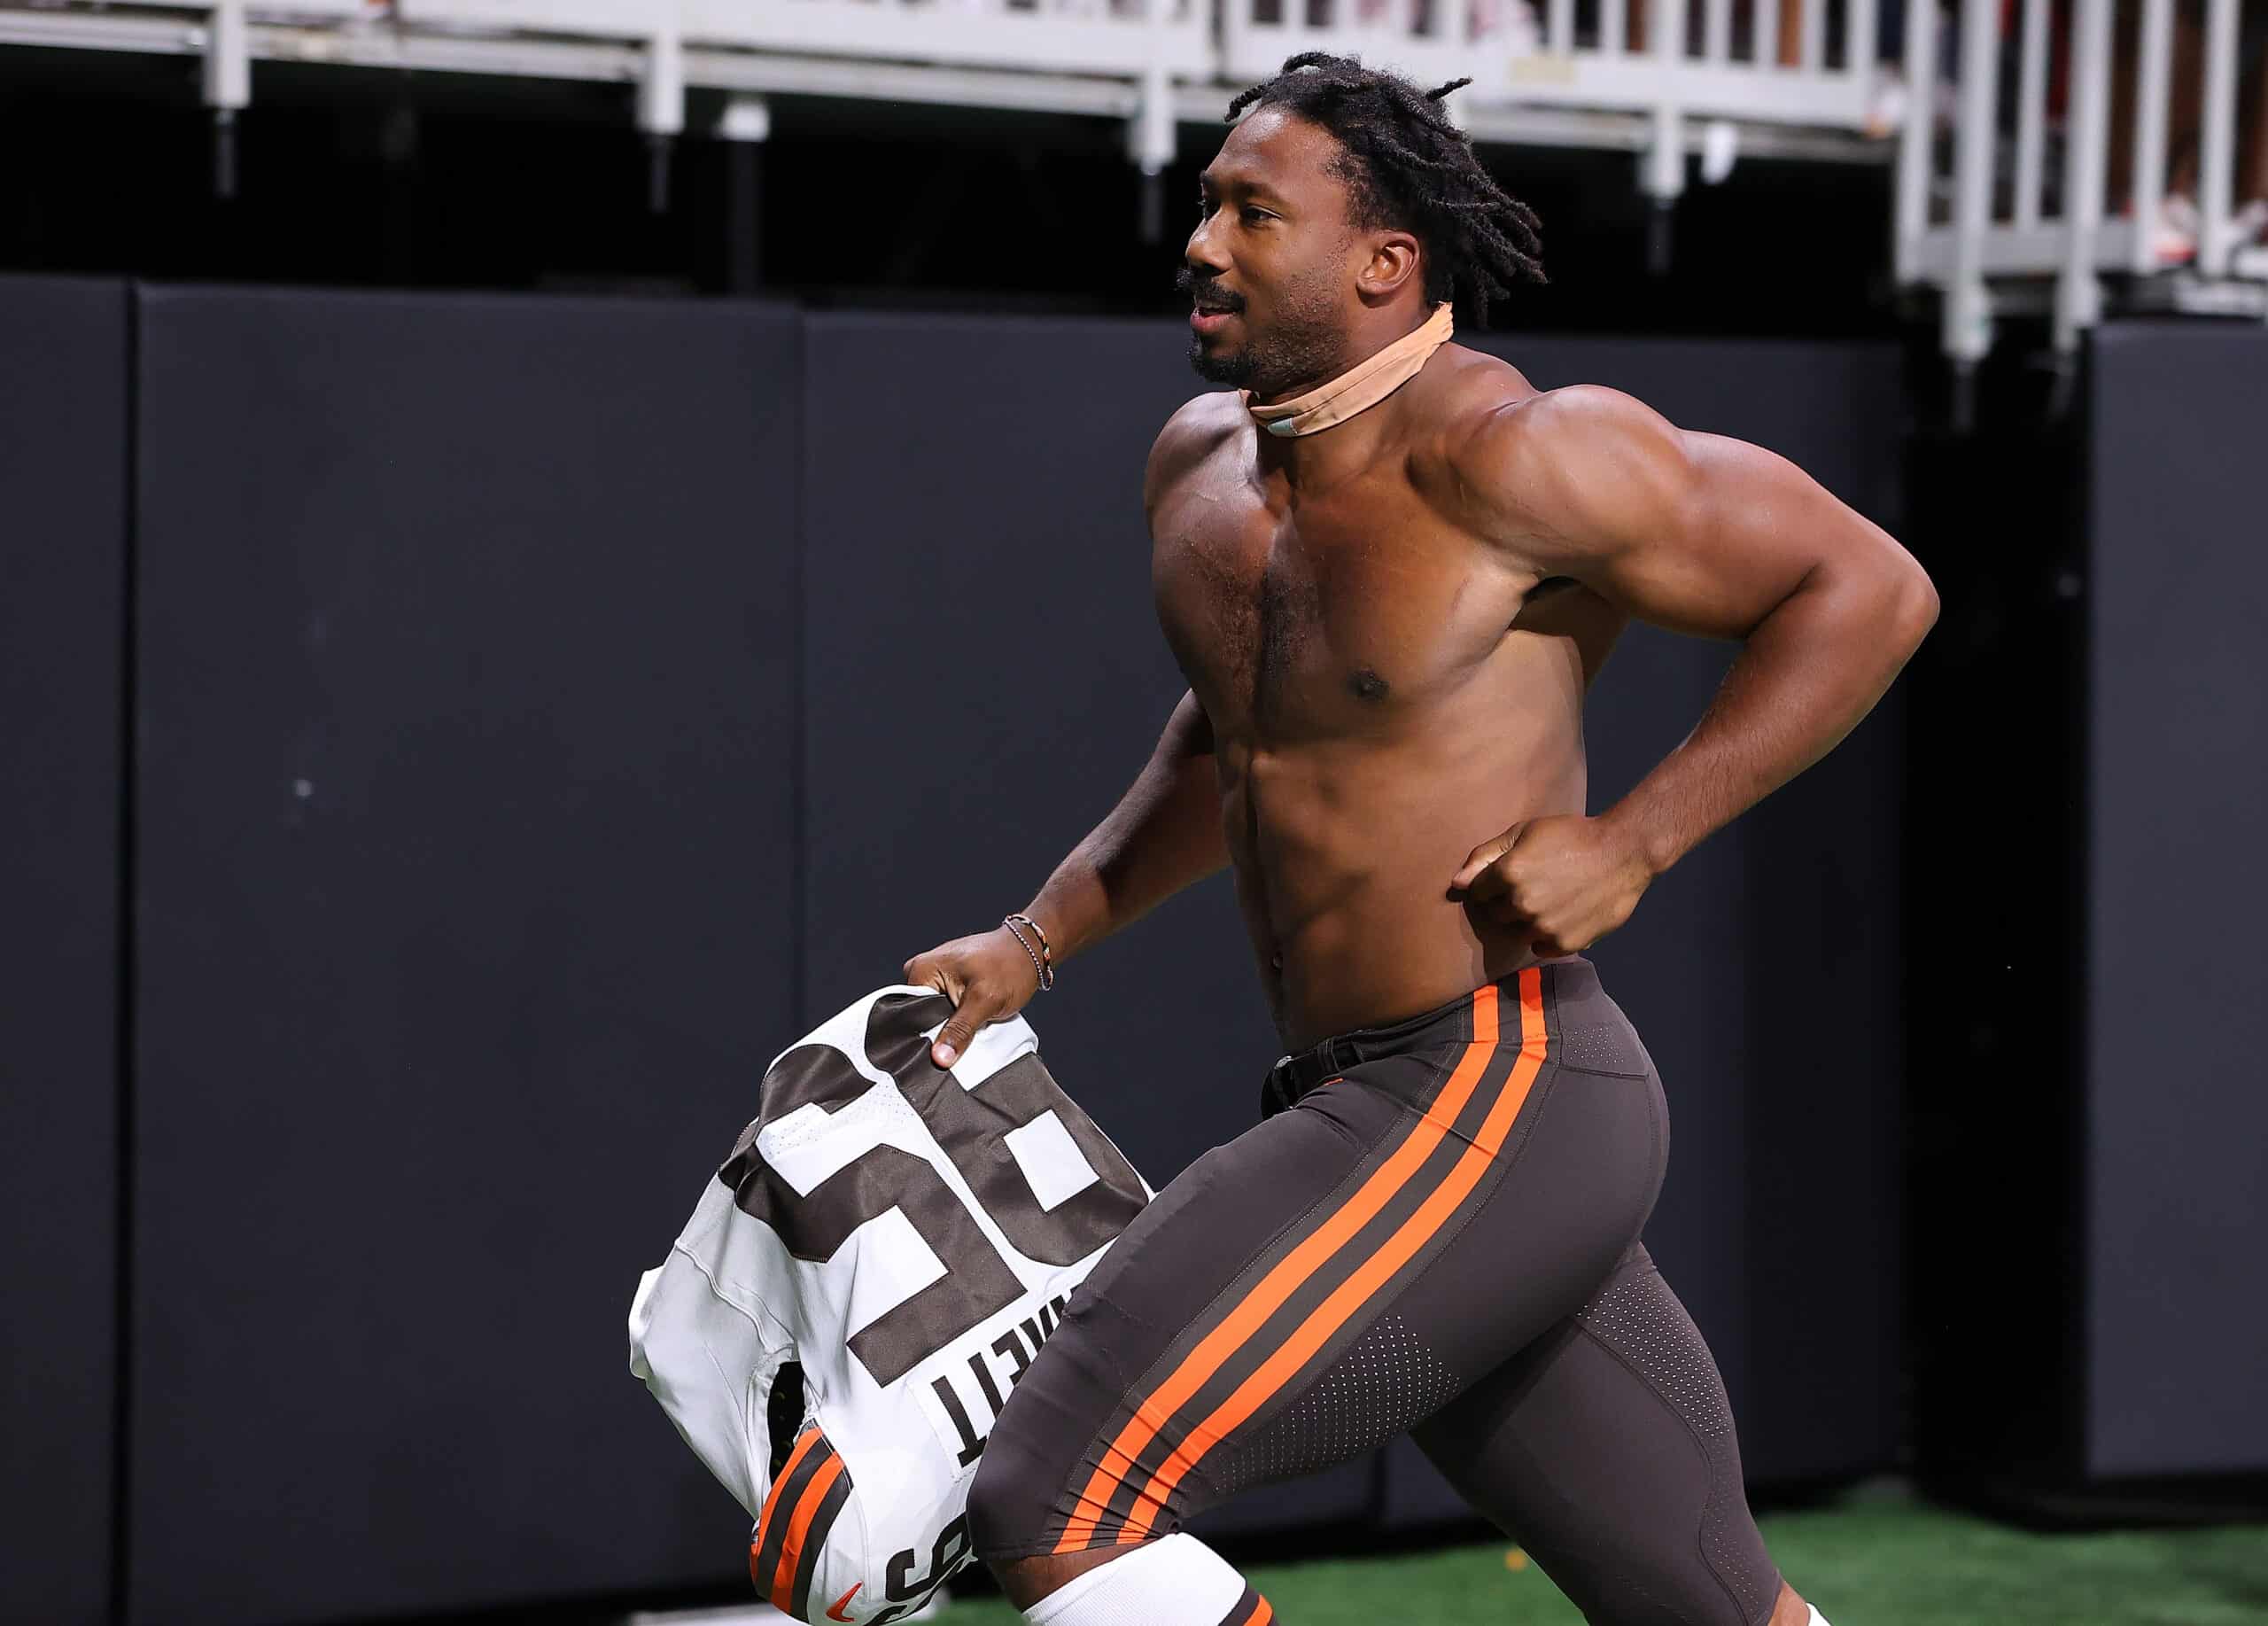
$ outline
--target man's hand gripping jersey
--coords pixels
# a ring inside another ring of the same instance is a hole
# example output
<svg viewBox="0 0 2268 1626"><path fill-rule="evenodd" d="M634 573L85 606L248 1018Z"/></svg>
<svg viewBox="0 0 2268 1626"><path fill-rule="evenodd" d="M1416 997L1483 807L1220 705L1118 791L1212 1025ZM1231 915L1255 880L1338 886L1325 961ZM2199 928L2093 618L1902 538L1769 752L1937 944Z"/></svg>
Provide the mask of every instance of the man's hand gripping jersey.
<svg viewBox="0 0 2268 1626"><path fill-rule="evenodd" d="M776 1059L763 1078L757 1110L660 1268L644 1274L630 1315L632 1364L702 1459L757 1521L750 1561L757 1591L798 1620L881 1622L912 1614L969 1555L963 1503L988 1431L1060 1317L1063 1301L1147 1201L1150 1188L1042 1066L1032 1029L1019 1017L982 1030L949 1072L932 1065L928 1045L953 1008L936 991L897 986L862 998Z"/></svg>

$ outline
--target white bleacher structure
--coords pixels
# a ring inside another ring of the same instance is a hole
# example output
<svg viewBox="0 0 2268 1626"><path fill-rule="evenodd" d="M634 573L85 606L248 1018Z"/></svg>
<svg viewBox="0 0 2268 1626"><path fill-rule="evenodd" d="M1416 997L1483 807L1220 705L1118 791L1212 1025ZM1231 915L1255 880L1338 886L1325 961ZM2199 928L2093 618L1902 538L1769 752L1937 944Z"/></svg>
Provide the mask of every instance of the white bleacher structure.
<svg viewBox="0 0 2268 1626"><path fill-rule="evenodd" d="M1905 16L1904 61L1935 65L1930 95L1914 95L1905 111L1896 189L1895 249L1899 282L1941 290L1941 348L1965 371L1989 351L1998 314L2052 314L2054 351L2067 357L2105 308L2105 277L2116 277L2128 307L2256 317L2268 315L2268 246L2239 243L2233 225L2239 0L2207 0L2198 141L2198 230L2188 259L2171 265L2152 231L2165 190L2174 66L2171 43L2175 0L2141 0L2138 49L2132 62L2114 61L2113 0L2073 0L2060 37L2047 0L2022 0L2012 39L2002 37L2003 0L1958 0L1958 16L1945 19L1935 4L1913 5ZM2137 109L2129 135L2133 198L2117 217L2105 213L2111 76L2132 73ZM2047 107L2051 56L2064 68L2065 113L2053 126ZM2012 95L2004 95L2004 63L2016 68Z"/></svg>
<svg viewBox="0 0 2268 1626"><path fill-rule="evenodd" d="M611 81L636 86L637 123L658 136L682 132L688 86L728 93L720 135L761 140L769 96L791 95L1078 113L1124 122L1130 159L1155 175L1174 158L1180 123L1217 122L1226 95L1307 49L1348 51L1432 82L1468 76L1475 82L1449 105L1478 142L1618 148L1637 155L1637 183L1661 205L1679 195L1696 151L1704 179L1720 179L1740 152L1897 167L1891 238L1899 284L1940 290L1944 350L1965 370L1985 354L1999 314L2052 314L2055 347L2068 354L2106 305L2106 276L2132 304L2230 315L2268 314L2268 249L2237 242L2233 188L2239 0L2207 0L2196 253L2179 268L2162 268L2153 232L2166 164L2173 0L2142 0L2132 218L2105 214L2113 0L2071 0L2061 38L2047 0L1904 0L1902 64L1877 60L1878 0L0 0L0 43L201 55L206 102L224 116L248 103L256 61L377 66L434 73ZM2051 61L2066 88L2062 118L2050 117ZM2004 99L2002 62L2017 70Z"/></svg>

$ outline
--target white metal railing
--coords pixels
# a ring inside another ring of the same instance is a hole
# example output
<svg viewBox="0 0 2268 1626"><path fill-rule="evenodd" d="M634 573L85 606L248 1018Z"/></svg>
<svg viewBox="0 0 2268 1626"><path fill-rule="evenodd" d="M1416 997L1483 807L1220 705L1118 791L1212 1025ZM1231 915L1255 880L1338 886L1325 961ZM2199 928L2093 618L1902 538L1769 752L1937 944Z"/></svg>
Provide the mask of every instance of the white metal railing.
<svg viewBox="0 0 2268 1626"><path fill-rule="evenodd" d="M1593 0L1588 31L1580 32L1577 0L1220 0L1221 74L1234 82L1272 74L1289 54L1310 49L1351 53L1430 83L1470 76L1474 83L1449 105L1455 115L1474 124L1504 106L1638 114L1648 122L1641 186L1659 205L1684 190L1688 126L1698 120L1728 137L1734 126L1797 126L1860 136L1869 132L1880 69L1874 49L1876 0L1798 0L1795 60L1782 62L1779 0L1750 0L1747 37L1736 38L1734 0ZM1830 19L1839 26L1841 46L1831 61L1826 47Z"/></svg>
<svg viewBox="0 0 2268 1626"><path fill-rule="evenodd" d="M1505 133L1514 114L1615 115L1617 144L1636 140L1647 155L1641 184L1659 202L1682 191L1693 125L1706 126L1720 174L1736 129L1808 131L1842 138L1833 156L1862 156L1881 128L1885 73L1874 47L1879 0L0 0L0 42L194 51L204 56L206 98L223 123L250 99L253 57L636 80L640 125L660 136L682 129L686 86L700 82L738 92L724 133L760 140L767 90L1087 109L1126 118L1130 156L1153 174L1173 158L1177 121L1223 87L1262 79L1297 51L1348 51L1427 82L1474 81L1449 107L1476 131ZM2268 254L2233 197L2241 0L2204 0L2197 82L2177 84L2174 0L1904 0L1905 116L1898 133L1893 241L1899 283L1942 289L1943 347L1964 367L1986 353L1996 313L2052 300L2056 346L2067 354L2101 311L2106 274L2165 283L2159 229L2176 106L2196 109L2196 233L2186 287L2268 294ZM2132 60L2114 62L2113 4L2140 5ZM2105 207L2112 157L2128 160L2125 207ZM2131 74L2130 116L2110 118L2113 74ZM2060 118L2050 108L2050 87L2067 87ZM2195 308L2249 308L2198 296Z"/></svg>
<svg viewBox="0 0 2268 1626"><path fill-rule="evenodd" d="M301 60L384 60L390 42L395 60L503 61L464 43L482 35L526 51L602 43L640 51L641 123L658 135L681 128L684 86L703 81L746 89L727 58L875 66L877 82L907 89L906 73L994 74L998 92L1015 75L1120 82L1129 87L1133 155L1153 170L1171 157L1177 93L1263 78L1295 51L1329 48L1440 80L1471 76L1475 84L1450 106L1476 127L1501 128L1508 110L1635 115L1653 126L1650 191L1672 196L1681 185L1689 121L1802 128L1858 138L1866 127L1877 71L1872 49L1876 0L209 0L157 4L213 18L196 45L219 64L209 75L241 89L248 83L246 20L356 17L388 35L341 47L302 36L280 51ZM127 29L126 11L89 0L0 0L0 40L91 43L93 25ZM1782 62L1781 5L1798 7L1790 61ZM1827 37L1837 24L1846 43L1829 53ZM1751 24L1740 38L1736 7ZM76 35L56 19L81 19ZM982 89L951 99L983 100Z"/></svg>
<svg viewBox="0 0 2268 1626"><path fill-rule="evenodd" d="M1177 82L1235 82L1267 76L1292 52L1318 49L1349 52L1423 76L1473 78L1470 101L1649 113L1666 103L1689 115L1858 129L1865 126L1876 69L1870 49L1829 64L1824 49L1830 0L1789 0L1802 8L1801 58L1784 66L1759 43L1777 39L1779 0L1753 0L1755 25L1746 51L1734 51L1733 0L1653 0L1648 39L1626 43L1629 0L1601 0L1599 25L1590 43L1575 38L1575 0L1543 0L1542 16L1526 0L395 0L404 23L645 36L673 33L688 44L1100 74L1163 75ZM1853 40L1871 42L1876 0L1831 0Z"/></svg>
<svg viewBox="0 0 2268 1626"><path fill-rule="evenodd" d="M1902 130L1896 198L1895 252L1899 281L1942 290L1942 348L1965 370L1990 350L1997 313L2036 304L2039 290L2051 290L2054 349L2067 356L2102 311L2106 274L2153 279L2170 270L2192 292L2190 307L2256 313L2268 305L2229 298L2268 284L2268 247L2241 240L2234 191L2240 0L2204 0L2202 63L2196 83L2177 82L2172 46L2176 0L2141 0L2132 51L2119 59L2112 0L2075 0L2059 34L2047 0L2022 0L2012 41L2001 38L2002 0L1960 0L1949 74L1934 71L1946 58L1938 0L1908 0L1903 57L1914 81ZM2168 198L2171 111L2179 100L2195 109L2195 241L2168 240L2160 229ZM2113 158L2127 159L2124 206L2113 214L2108 192ZM2051 66L2062 65L2066 102L2059 120L2048 105ZM2110 118L2114 75L2129 76L2123 130ZM1941 79L1956 108L1949 125L1937 116ZM2006 107L2001 92L2010 50L2016 72Z"/></svg>
<svg viewBox="0 0 2268 1626"><path fill-rule="evenodd" d="M252 21L284 18L334 22L357 19L367 14L366 0L285 0L283 4L263 5L243 0L135 0L137 6L154 13L184 13L200 21L207 38L204 53L203 91L205 105L227 114L250 105L249 28ZM50 10L96 10L103 8L66 6Z"/></svg>
<svg viewBox="0 0 2268 1626"><path fill-rule="evenodd" d="M1049 0L1048 4L1009 4L1004 0L394 0L394 13L403 26L633 38L649 43L649 57L641 100L641 123L651 132L673 135L681 128L687 47L1127 79L1140 87L1140 109L1130 134L1135 159L1148 173L1161 172L1173 156L1172 84L1208 74L1214 64L1208 0Z"/></svg>
<svg viewBox="0 0 2268 1626"><path fill-rule="evenodd" d="M1473 103L1508 102L1639 112L1670 106L1682 114L1858 130L1865 128L1876 89L1876 0L1833 0L1832 15L1842 29L1843 49L1827 58L1830 0L1799 0L1798 58L1784 66L1778 58L1779 0L1753 0L1747 39L1736 40L1734 0L1640 0L1636 28L1628 0L1598 0L1588 37L1578 37L1575 0L1545 0L1535 9L1525 0L1221 0L1223 72L1231 82L1264 78L1292 52L1310 50L1351 52L1433 83L1470 75Z"/></svg>
<svg viewBox="0 0 2268 1626"><path fill-rule="evenodd" d="M754 50L1052 72L1127 74L1158 66L1183 77L1202 74L1211 68L1208 14L1189 0L1121 0L1121 4L1013 6L977 0L395 0L394 15L406 25L435 24L548 34L642 37L672 31L687 43Z"/></svg>

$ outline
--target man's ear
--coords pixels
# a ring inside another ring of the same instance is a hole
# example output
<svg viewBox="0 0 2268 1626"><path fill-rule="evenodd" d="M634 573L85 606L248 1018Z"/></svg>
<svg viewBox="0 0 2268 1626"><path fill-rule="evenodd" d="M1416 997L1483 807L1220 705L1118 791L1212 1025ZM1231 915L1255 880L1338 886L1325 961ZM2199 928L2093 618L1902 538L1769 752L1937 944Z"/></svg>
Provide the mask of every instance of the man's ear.
<svg viewBox="0 0 2268 1626"><path fill-rule="evenodd" d="M1373 234L1368 238L1369 256L1357 273L1358 292L1366 301L1382 302L1394 295L1419 273L1421 253L1417 238L1406 231L1387 231Z"/></svg>

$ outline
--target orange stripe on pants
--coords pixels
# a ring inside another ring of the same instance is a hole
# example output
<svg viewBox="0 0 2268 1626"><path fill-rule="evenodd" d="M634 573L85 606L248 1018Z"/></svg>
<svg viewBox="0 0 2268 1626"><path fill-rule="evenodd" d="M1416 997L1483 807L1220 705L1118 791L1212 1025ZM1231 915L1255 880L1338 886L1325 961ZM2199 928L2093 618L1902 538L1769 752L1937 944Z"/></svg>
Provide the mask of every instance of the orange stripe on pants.
<svg viewBox="0 0 2268 1626"><path fill-rule="evenodd" d="M1380 1210L1418 1170L1453 1124L1476 1086L1498 1042L1498 990L1490 984L1471 995L1474 1038L1437 1100L1388 1158L1351 1199L1282 1260L1138 1407L1090 1477L1054 1552L1080 1551L1091 1542L1114 1494L1137 1467L1136 1459L1173 1416L1314 1272Z"/></svg>
<svg viewBox="0 0 2268 1626"><path fill-rule="evenodd" d="M1116 1539L1122 1544L1141 1540L1180 1480L1219 1440L1251 1416L1435 1233L1479 1181L1506 1137L1545 1058L1547 1045L1539 969L1532 968L1520 973L1522 1044L1518 1062L1484 1122L1480 1133L1421 1207L1306 1319L1284 1345L1184 1439L1141 1491Z"/></svg>

